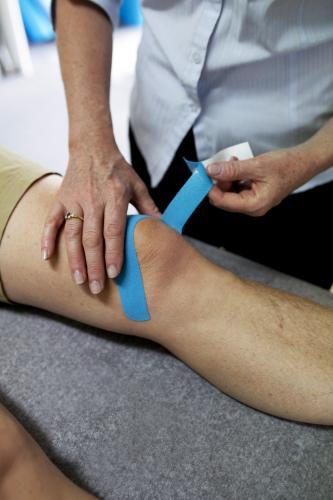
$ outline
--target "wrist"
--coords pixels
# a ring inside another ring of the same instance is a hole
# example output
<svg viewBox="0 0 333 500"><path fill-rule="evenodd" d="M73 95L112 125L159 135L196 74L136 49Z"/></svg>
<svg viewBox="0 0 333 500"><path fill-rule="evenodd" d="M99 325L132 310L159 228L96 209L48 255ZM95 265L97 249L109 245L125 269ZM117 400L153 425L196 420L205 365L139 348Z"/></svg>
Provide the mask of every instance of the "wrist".
<svg viewBox="0 0 333 500"><path fill-rule="evenodd" d="M70 156L74 155L83 150L89 150L90 153L99 152L106 150L108 150L109 154L120 154L114 137L112 124L111 120L107 121L102 120L97 123L92 122L87 123L78 128L74 128L70 130L68 144L69 152Z"/></svg>
<svg viewBox="0 0 333 500"><path fill-rule="evenodd" d="M304 153L306 157L308 157L312 165L313 175L319 174L321 172L325 170L333 165L333 147L331 137L328 138L323 134L319 132L312 137L303 144Z"/></svg>
<svg viewBox="0 0 333 500"><path fill-rule="evenodd" d="M323 155L314 144L307 140L306 142L294 148L294 152L295 152L302 166L303 175L300 177L303 177L302 182L306 182L327 168L328 168L327 162Z"/></svg>

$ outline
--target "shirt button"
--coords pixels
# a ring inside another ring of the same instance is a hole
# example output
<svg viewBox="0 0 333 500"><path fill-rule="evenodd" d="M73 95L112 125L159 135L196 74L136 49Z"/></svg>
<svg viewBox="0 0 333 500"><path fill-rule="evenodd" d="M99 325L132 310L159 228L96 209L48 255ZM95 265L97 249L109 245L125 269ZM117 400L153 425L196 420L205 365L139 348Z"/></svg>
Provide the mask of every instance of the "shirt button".
<svg viewBox="0 0 333 500"><path fill-rule="evenodd" d="M192 58L194 62L194 63L199 64L200 64L202 60L201 56L199 52L194 52L192 56Z"/></svg>
<svg viewBox="0 0 333 500"><path fill-rule="evenodd" d="M199 107L197 104L193 103L191 103L190 106L191 111L196 113L197 111L198 113Z"/></svg>

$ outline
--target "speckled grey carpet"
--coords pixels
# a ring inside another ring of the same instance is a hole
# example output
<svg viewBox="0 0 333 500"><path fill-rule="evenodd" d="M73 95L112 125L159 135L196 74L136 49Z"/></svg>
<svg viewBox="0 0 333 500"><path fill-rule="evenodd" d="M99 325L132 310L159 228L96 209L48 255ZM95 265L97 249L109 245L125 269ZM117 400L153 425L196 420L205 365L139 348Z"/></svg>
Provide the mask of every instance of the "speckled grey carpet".
<svg viewBox="0 0 333 500"><path fill-rule="evenodd" d="M276 500L291 499L312 500L333 500L333 429L289 422L256 411L223 394L159 346L136 338L109 334L32 308L15 308L0 305L0 334L1 400L15 414L61 469L78 483L104 499L166 500L171 499ZM242 275L298 293L333 307L333 299L330 293L199 243L198 248L214 260Z"/></svg>

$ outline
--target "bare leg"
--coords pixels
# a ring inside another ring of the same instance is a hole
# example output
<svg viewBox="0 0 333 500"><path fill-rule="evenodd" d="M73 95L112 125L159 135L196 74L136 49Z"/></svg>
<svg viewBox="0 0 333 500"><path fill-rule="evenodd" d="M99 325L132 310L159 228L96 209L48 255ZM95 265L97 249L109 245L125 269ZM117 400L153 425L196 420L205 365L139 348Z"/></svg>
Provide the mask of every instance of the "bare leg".
<svg viewBox="0 0 333 500"><path fill-rule="evenodd" d="M333 312L303 299L243 280L214 265L200 255L179 235L158 221L146 220L139 223L135 234L136 244L152 318L150 322L138 323L130 321L123 315L116 286L109 280L105 290L100 296L92 296L85 285L78 287L72 282L68 268L63 235L60 236L57 257L54 262L41 262L39 244L45 214L61 181L58 177L50 176L41 180L30 189L16 209L6 229L0 256L3 281L9 297L16 302L29 304L55 312L107 330L147 337L163 345L223 391L253 407L285 418L333 426Z"/></svg>
<svg viewBox="0 0 333 500"><path fill-rule="evenodd" d="M87 500L95 498L82 490L64 476L47 457L37 444L18 422L1 404L0 407L0 500Z"/></svg>

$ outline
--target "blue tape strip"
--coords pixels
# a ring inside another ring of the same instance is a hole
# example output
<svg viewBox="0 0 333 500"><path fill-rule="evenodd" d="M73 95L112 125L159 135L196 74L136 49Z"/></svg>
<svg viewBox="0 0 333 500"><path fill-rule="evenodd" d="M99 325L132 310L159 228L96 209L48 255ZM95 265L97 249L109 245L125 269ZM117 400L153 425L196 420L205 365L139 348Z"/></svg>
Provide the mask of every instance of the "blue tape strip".
<svg viewBox="0 0 333 500"><path fill-rule="evenodd" d="M129 319L137 321L145 321L150 319L148 308L145 295L143 282L140 268L135 248L134 233L136 225L139 221L149 217L144 215L131 215L127 217L127 222L124 246L124 262L121 271L116 280L124 312Z"/></svg>
<svg viewBox="0 0 333 500"><path fill-rule="evenodd" d="M186 222L213 186L213 182L207 174L204 165L199 162L192 162L184 159L187 165L192 172L192 176L188 180L178 192L165 210L161 218L162 220L177 231L181 233Z"/></svg>
<svg viewBox="0 0 333 500"><path fill-rule="evenodd" d="M149 217L145 215L132 215L127 217L127 223L124 247L124 262L121 272L116 279L124 312L129 319L136 321L145 321L150 319L141 272L135 248L134 233L136 225L140 220ZM170 203L164 212L161 218L165 223L177 231L181 233L184 225L189 218L213 186L213 183L207 174L204 165L200 162L192 162L184 159L192 174Z"/></svg>

